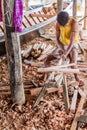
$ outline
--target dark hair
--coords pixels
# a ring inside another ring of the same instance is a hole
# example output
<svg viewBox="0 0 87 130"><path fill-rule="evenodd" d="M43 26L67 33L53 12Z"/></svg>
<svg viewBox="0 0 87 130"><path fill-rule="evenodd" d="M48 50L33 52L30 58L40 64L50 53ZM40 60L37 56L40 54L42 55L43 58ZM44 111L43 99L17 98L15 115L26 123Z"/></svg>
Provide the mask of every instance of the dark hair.
<svg viewBox="0 0 87 130"><path fill-rule="evenodd" d="M63 11L62 11L58 13L57 17L57 21L61 26L65 26L68 22L69 18L69 14L67 12Z"/></svg>

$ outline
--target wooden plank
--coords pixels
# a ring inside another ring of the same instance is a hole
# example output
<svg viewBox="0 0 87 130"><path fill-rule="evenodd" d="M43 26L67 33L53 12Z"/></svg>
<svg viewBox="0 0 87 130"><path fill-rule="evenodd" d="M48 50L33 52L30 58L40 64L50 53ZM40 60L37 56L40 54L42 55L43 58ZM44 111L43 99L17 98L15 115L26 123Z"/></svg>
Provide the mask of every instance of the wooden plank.
<svg viewBox="0 0 87 130"><path fill-rule="evenodd" d="M34 19L34 18L30 13L29 17L31 17L31 18L35 24L37 24L37 20Z"/></svg>
<svg viewBox="0 0 87 130"><path fill-rule="evenodd" d="M53 17L53 15L43 14L30 14L30 16L35 17L44 17L49 18Z"/></svg>
<svg viewBox="0 0 87 130"><path fill-rule="evenodd" d="M76 130L77 124L78 119L80 115L80 112L82 109L85 99L86 98L82 97L79 104L77 111L75 115L75 117L72 123L71 128L70 130Z"/></svg>
<svg viewBox="0 0 87 130"><path fill-rule="evenodd" d="M63 89L64 101L65 105L66 113L69 114L69 106L70 108L69 100L68 91L67 84L66 77L67 76L63 75Z"/></svg>
<svg viewBox="0 0 87 130"><path fill-rule="evenodd" d="M85 92L80 89L82 88L78 88L78 93L79 91L80 96L85 98L86 96L86 94L84 93Z"/></svg>
<svg viewBox="0 0 87 130"><path fill-rule="evenodd" d="M33 106L34 107L36 107L39 103L41 99L44 95L46 92L46 86L44 86L41 90Z"/></svg>
<svg viewBox="0 0 87 130"><path fill-rule="evenodd" d="M27 28L26 24L23 22L22 21L22 25L26 28Z"/></svg>
<svg viewBox="0 0 87 130"><path fill-rule="evenodd" d="M47 94L55 92L59 90L59 88L51 87L53 88L47 88L47 91L45 92L49 93Z"/></svg>
<svg viewBox="0 0 87 130"><path fill-rule="evenodd" d="M85 101L85 97L81 97L81 99L79 103L78 108L76 112L75 117L72 123L70 130L76 130L77 126L77 122L80 115L80 113L83 107L83 105Z"/></svg>
<svg viewBox="0 0 87 130"><path fill-rule="evenodd" d="M40 15L41 14L44 14L43 9L42 11L38 11ZM42 18L44 22L45 20L47 19L43 17Z"/></svg>
<svg viewBox="0 0 87 130"><path fill-rule="evenodd" d="M24 15L24 17L30 26L32 26L31 22L28 20L27 16Z"/></svg>
<svg viewBox="0 0 87 130"><path fill-rule="evenodd" d="M76 107L77 98L78 94L78 90L75 90L73 96L71 105L70 110L70 112L75 113Z"/></svg>
<svg viewBox="0 0 87 130"><path fill-rule="evenodd" d="M41 23L43 20L41 17L37 17L38 21ZM36 14L38 13L33 13Z"/></svg>
<svg viewBox="0 0 87 130"><path fill-rule="evenodd" d="M27 49L23 51L22 55L24 58L28 58L28 56L29 56L32 49L32 45L30 45Z"/></svg>
<svg viewBox="0 0 87 130"><path fill-rule="evenodd" d="M77 65L74 63L70 63L72 64L64 65L52 66L51 67L41 68L38 69L38 72L49 71L53 70L53 69L57 71L57 69L61 68L65 68L68 69L65 67L69 67Z"/></svg>
<svg viewBox="0 0 87 130"><path fill-rule="evenodd" d="M43 87L38 87L40 88L35 88L29 89L30 95L33 96L38 95L40 92L42 88ZM49 88L47 88L46 91L46 93L50 93L58 91L60 89L53 87Z"/></svg>
<svg viewBox="0 0 87 130"><path fill-rule="evenodd" d="M58 72L71 73L80 73L79 69L74 69L66 68L62 68L58 67L56 68L52 67L54 68L38 68L37 71L38 72L42 73L46 72L44 73L51 72Z"/></svg>

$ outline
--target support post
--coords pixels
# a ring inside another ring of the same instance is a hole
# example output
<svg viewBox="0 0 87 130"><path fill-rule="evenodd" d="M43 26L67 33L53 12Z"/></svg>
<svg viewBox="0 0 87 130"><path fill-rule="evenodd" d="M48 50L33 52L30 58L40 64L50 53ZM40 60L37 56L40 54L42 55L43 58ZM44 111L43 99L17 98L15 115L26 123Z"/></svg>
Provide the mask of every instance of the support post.
<svg viewBox="0 0 87 130"><path fill-rule="evenodd" d="M25 98L23 85L22 80L22 64L21 59L20 46L20 42L18 34L14 33L13 32L15 31L13 22L13 18L14 8L15 0L3 0L2 4L3 10L3 20L5 32L5 37L6 41L5 43L7 56L8 64L9 75L10 81L10 86L11 92L13 103L19 104L21 105L25 103Z"/></svg>
<svg viewBox="0 0 87 130"><path fill-rule="evenodd" d="M63 9L63 0L57 0L57 2L58 12L62 11Z"/></svg>
<svg viewBox="0 0 87 130"><path fill-rule="evenodd" d="M87 17L84 19L84 30L86 30L87 26ZM85 0L85 16L87 16L87 4L87 0Z"/></svg>
<svg viewBox="0 0 87 130"><path fill-rule="evenodd" d="M28 11L29 10L28 3L29 0L25 0L25 10Z"/></svg>
<svg viewBox="0 0 87 130"><path fill-rule="evenodd" d="M77 0L73 0L73 17L76 18L77 16Z"/></svg>

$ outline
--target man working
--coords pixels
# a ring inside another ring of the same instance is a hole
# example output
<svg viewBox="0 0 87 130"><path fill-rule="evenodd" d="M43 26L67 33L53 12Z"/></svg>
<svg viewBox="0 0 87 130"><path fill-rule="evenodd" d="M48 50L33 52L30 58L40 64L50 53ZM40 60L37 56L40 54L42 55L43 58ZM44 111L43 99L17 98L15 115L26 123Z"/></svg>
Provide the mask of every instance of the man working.
<svg viewBox="0 0 87 130"><path fill-rule="evenodd" d="M66 59L69 55L70 61L71 63L75 63L77 62L78 50L79 36L78 25L77 21L73 18L70 18L68 13L64 11L61 11L57 16L56 31L56 36L57 46L59 46L59 47L63 53L63 58ZM76 81L78 81L80 86L83 85L83 81L79 80L78 76L79 75L75 74L74 73ZM75 66L74 68L76 68Z"/></svg>

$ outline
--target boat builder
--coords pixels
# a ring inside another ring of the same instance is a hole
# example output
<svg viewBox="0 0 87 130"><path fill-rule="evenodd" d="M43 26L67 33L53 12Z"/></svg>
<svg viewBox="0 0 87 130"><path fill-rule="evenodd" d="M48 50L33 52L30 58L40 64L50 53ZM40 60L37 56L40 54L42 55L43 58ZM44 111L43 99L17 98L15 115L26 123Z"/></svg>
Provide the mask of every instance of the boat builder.
<svg viewBox="0 0 87 130"><path fill-rule="evenodd" d="M57 16L56 29L56 43L59 48L60 48L63 53L62 57L63 59L67 59L68 56L70 60L70 63L75 63L77 62L78 52L79 35L78 25L77 21L73 18L70 18L68 13L64 11L60 11L62 12L59 12ZM84 84L82 80L80 80L77 74L74 74L76 81L80 82L79 83L79 86L82 86ZM71 68L76 68L76 66L75 66Z"/></svg>

